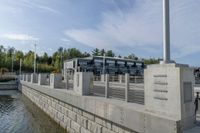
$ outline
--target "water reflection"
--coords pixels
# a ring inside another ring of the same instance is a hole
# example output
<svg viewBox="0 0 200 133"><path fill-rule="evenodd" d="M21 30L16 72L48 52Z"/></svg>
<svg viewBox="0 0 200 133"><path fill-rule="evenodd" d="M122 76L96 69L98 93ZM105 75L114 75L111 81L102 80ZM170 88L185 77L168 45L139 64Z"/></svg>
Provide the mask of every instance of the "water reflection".
<svg viewBox="0 0 200 133"><path fill-rule="evenodd" d="M57 124L34 104L28 99L24 96L19 93L15 93L17 94L6 96L0 96L0 133L66 133L66 131Z"/></svg>

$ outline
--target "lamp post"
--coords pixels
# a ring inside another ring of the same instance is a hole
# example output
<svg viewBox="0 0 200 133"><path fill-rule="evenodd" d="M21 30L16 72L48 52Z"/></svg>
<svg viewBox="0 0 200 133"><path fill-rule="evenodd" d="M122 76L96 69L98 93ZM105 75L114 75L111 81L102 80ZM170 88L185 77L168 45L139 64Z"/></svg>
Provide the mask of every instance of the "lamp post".
<svg viewBox="0 0 200 133"><path fill-rule="evenodd" d="M35 48L34 55L34 75L36 72L36 44L34 44Z"/></svg>
<svg viewBox="0 0 200 133"><path fill-rule="evenodd" d="M169 4L169 0L163 0L163 63L165 64L170 63L170 11Z"/></svg>
<svg viewBox="0 0 200 133"><path fill-rule="evenodd" d="M20 57L20 66L19 75L21 75L21 71L22 63L22 59Z"/></svg>

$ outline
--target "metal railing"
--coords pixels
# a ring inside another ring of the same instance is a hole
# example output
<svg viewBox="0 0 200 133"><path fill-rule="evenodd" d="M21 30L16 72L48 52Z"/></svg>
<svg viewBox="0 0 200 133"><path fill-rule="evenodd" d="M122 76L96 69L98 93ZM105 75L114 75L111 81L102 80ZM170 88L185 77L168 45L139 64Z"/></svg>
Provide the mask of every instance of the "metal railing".
<svg viewBox="0 0 200 133"><path fill-rule="evenodd" d="M105 75L105 79L104 83L103 81L95 80L97 79L95 76L93 83L94 86L93 87L90 91L91 95L104 97L106 98L110 98L122 100L129 102L137 103L140 104L144 104L144 84L142 83L143 79L139 78L140 79L140 83L137 78L134 77L134 81L132 76L129 76L129 74L124 75L120 75L123 77L120 77L122 81L118 80L120 79L115 77L117 76L110 76L107 74ZM137 83L136 81L137 79Z"/></svg>

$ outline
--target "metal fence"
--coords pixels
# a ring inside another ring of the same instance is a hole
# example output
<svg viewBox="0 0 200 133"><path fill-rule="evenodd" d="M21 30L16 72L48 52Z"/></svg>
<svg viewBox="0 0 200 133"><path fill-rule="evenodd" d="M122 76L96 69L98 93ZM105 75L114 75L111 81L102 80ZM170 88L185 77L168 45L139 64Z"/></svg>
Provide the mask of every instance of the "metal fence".
<svg viewBox="0 0 200 133"><path fill-rule="evenodd" d="M144 104L144 89L143 78L141 77L132 77L127 74L125 75L121 75L121 82L118 77L119 76L115 76L111 75L112 76L107 75L103 78L105 78L105 81L104 82L100 80L99 81L99 77L94 77L93 85L94 85L92 89L90 89L90 91L91 95L104 97L109 98L117 99L140 104Z"/></svg>

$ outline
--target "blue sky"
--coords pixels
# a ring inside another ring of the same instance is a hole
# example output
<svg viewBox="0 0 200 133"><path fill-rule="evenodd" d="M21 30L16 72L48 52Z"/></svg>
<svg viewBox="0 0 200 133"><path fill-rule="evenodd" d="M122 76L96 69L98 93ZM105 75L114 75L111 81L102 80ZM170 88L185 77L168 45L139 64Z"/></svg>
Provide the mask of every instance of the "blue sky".
<svg viewBox="0 0 200 133"><path fill-rule="evenodd" d="M61 46L66 48L70 48L74 47L84 51L90 52L94 48L112 49L116 53L122 55L126 55L133 53L140 57L162 57L162 0L0 0L0 43L6 47L11 46L24 51L33 50L33 44L36 43L38 44L37 50L41 55L44 51L50 54L56 50ZM199 58L200 54L200 1L196 0L171 0L170 6L171 10L171 43L172 59L176 60L176 62L189 64L193 66L200 66Z"/></svg>

